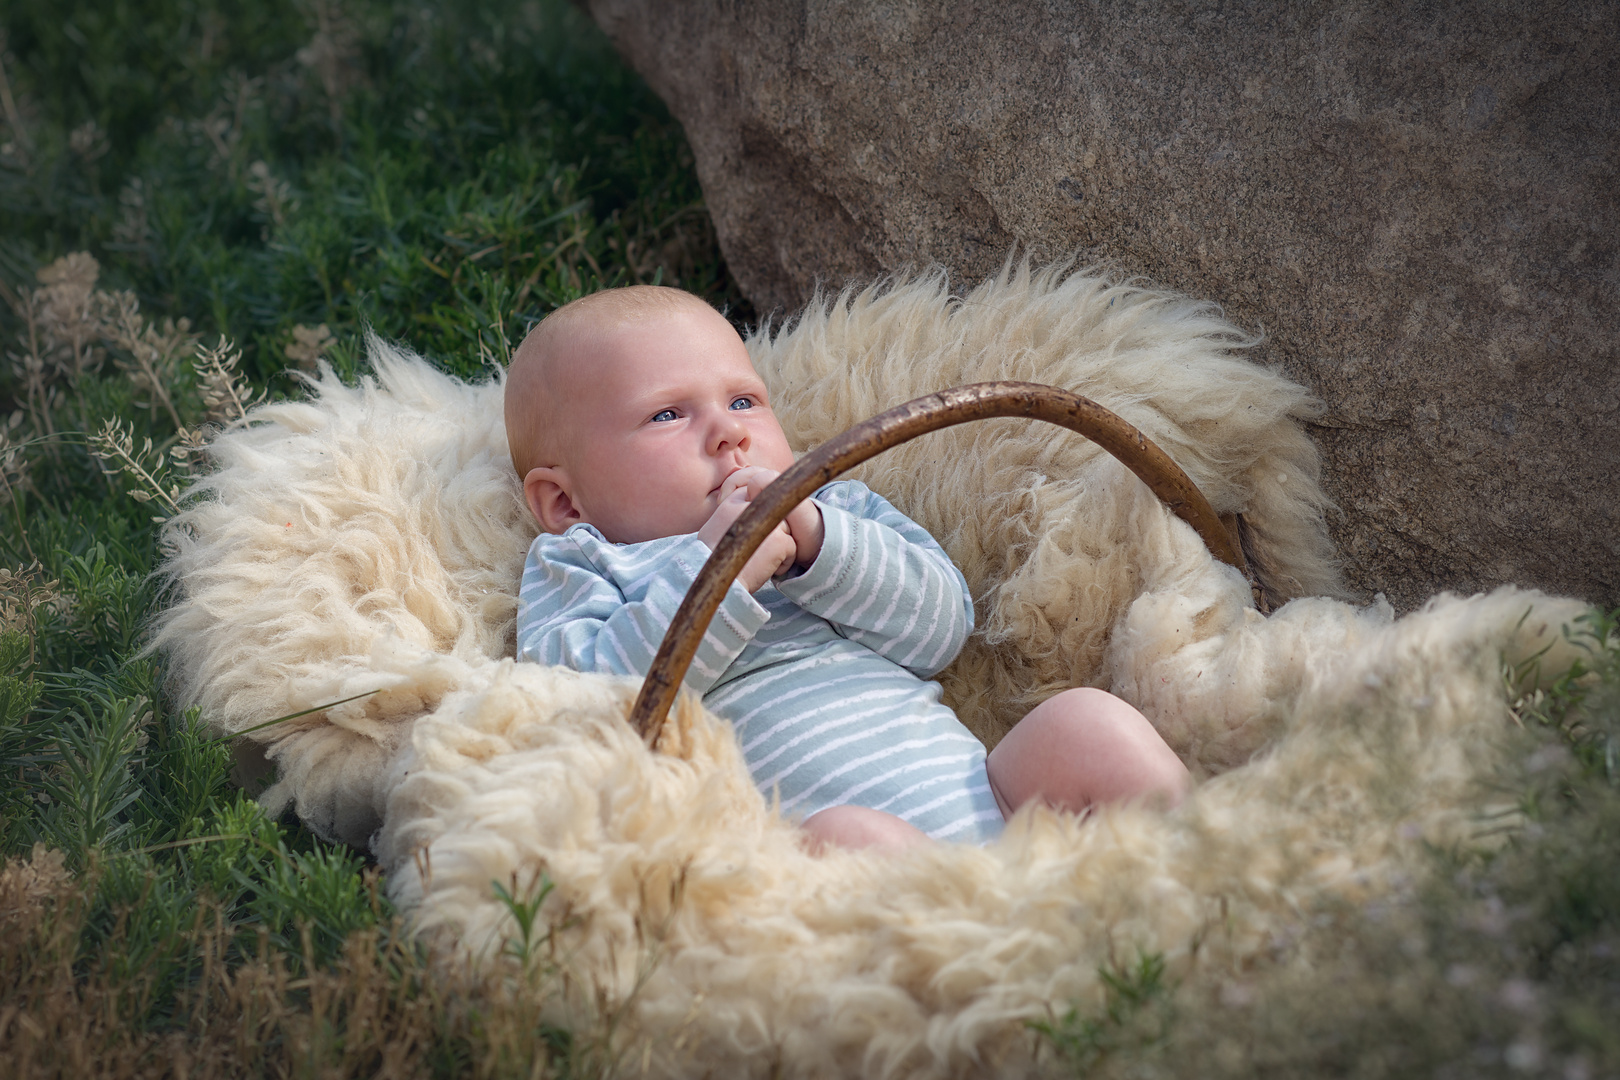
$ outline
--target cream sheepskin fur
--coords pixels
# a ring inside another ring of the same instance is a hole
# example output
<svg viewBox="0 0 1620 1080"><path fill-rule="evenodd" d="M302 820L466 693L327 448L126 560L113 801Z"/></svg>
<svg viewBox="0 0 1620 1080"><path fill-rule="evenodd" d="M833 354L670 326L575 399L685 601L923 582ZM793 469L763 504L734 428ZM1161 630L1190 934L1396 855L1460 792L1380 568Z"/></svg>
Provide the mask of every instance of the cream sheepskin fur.
<svg viewBox="0 0 1620 1080"><path fill-rule="evenodd" d="M939 535L973 587L982 631L944 678L953 703L988 742L1053 689L1084 683L1108 686L1143 709L1204 780L1175 813L1110 807L1084 820L1027 807L988 848L936 845L893 859L847 852L812 858L752 784L728 726L683 698L651 754L623 723L635 683L513 662L511 637L522 554L533 534L506 457L498 381L468 386L373 340L374 377L351 389L323 371L306 402L267 405L213 444L217 468L171 533L174 603L156 628L179 695L226 732L380 687L353 703L253 732L279 773L265 801L287 804L323 834L371 845L387 870L390 894L445 953L501 970L502 944L516 929L492 888L556 884L543 909L563 974L559 1019L614 1008L652 1047L647 1066L656 1075L1026 1076L1040 1067L1025 1021L1102 1002L1099 969L1143 950L1164 954L1177 974L1287 961L1290 928L1322 905L1366 899L1405 875L1428 843L1468 843L1486 809L1507 711L1501 668L1541 650L1549 677L1567 665L1559 630L1583 605L1510 588L1467 599L1443 596L1408 617L1315 595L1336 590L1313 451L1299 424L1315 407L1302 389L1234 354L1247 341L1205 305L1093 277L1014 268L955 300L937 275L816 302L794 324L748 343L791 438L800 449L894 403L953 383L1017 377L1066 385L1119 411L1167 448L1222 510L1245 513L1265 580L1296 599L1267 619L1255 612L1248 587L1125 471L1059 429L998 420L927 437L870 463L862 478Z"/></svg>
<svg viewBox="0 0 1620 1080"><path fill-rule="evenodd" d="M750 349L795 451L805 451L883 409L948 386L1000 378L1054 384L1093 399L1137 426L1171 455L1221 514L1242 513L1249 528L1256 570L1279 597L1340 596L1342 587L1325 529L1317 453L1301 423L1320 414L1321 405L1296 383L1240 357L1238 350L1256 343L1221 318L1215 305L1053 268L1035 274L1025 264L954 300L942 271L894 288L848 293L832 304L814 302L784 334L753 336ZM1068 686L1111 684L1104 658L1112 628L1142 587L1154 558L1137 543L1136 503L1152 495L1114 459L1080 436L1043 423L1001 419L959 426L906 443L850 473L898 504L937 537L965 574L978 610L978 632L942 681L957 713L990 746L1039 701Z"/></svg>

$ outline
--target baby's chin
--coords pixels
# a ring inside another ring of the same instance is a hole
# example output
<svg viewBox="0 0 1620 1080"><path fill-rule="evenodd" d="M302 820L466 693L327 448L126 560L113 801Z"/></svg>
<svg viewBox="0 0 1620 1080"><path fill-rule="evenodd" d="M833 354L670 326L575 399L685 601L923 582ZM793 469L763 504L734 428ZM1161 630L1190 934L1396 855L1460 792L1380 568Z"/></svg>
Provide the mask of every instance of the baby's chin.
<svg viewBox="0 0 1620 1080"><path fill-rule="evenodd" d="M608 541L618 544L630 544L695 533L706 523L718 504L718 496L707 499L690 513L674 516L640 520L632 522L592 523Z"/></svg>

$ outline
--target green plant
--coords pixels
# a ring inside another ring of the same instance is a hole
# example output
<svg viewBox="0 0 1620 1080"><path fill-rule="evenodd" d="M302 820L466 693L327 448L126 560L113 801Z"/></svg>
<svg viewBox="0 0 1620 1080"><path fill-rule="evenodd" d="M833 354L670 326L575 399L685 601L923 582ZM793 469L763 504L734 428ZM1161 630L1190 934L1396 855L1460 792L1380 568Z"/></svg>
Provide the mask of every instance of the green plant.
<svg viewBox="0 0 1620 1080"><path fill-rule="evenodd" d="M1029 1022L1029 1027L1043 1037L1060 1058L1078 1075L1088 1075L1110 1059L1126 1056L1135 1061L1152 1057L1167 1041L1172 1023L1173 988L1165 982L1165 959L1159 954L1140 952L1134 964L1121 964L1097 971L1103 992L1102 1012L1092 1015L1082 1011L1078 1005L1071 1006L1063 1016Z"/></svg>
<svg viewBox="0 0 1620 1080"><path fill-rule="evenodd" d="M207 0L23 0L0 11L0 675L0 1018L0 1058L20 1077L97 1068L106 1074L599 1075L623 1054L625 1032L572 1031L548 1012L558 1008L540 893L512 896L518 951L534 974L512 995L446 980L407 938L363 855L320 843L291 819L271 820L231 783L233 742L212 737L206 717L167 698L160 659L143 654L145 623L159 603L157 523L173 515L207 465L207 441L262 399L300 393L300 377L326 363L348 378L365 373L364 331L406 342L458 375L482 377L545 312L599 285L653 279L694 289L746 316L722 265L679 128L577 9L561 0L401 6L373 0L330 0L248 9Z"/></svg>

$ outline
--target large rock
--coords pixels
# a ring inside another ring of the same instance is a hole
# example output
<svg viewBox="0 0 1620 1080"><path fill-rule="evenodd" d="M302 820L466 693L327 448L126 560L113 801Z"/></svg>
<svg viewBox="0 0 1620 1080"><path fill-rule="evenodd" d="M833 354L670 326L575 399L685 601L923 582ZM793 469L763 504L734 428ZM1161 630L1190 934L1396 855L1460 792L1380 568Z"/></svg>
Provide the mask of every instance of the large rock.
<svg viewBox="0 0 1620 1080"><path fill-rule="evenodd" d="M1328 488L1344 511L1333 527L1355 584L1411 605L1440 588L1474 590L1509 580L1610 602L1620 601L1620 385L1617 381L1620 118L1620 9L1610 0L1542 4L1441 2L1417 9L1399 2L1105 5L1024 0L863 3L816 0L587 0L593 16L685 125L724 252L741 286L761 310L793 310L820 281L832 284L936 260L970 280L996 270L1016 244L1041 259L1076 253L1222 304L1231 319L1268 337L1259 355L1314 388L1331 406L1316 433L1325 455Z"/></svg>

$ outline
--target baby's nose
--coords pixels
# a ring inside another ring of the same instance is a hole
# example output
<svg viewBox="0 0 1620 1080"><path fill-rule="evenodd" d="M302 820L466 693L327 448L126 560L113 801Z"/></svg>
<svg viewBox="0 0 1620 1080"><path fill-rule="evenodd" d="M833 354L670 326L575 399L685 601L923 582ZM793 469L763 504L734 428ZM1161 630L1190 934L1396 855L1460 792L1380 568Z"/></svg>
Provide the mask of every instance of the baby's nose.
<svg viewBox="0 0 1620 1080"><path fill-rule="evenodd" d="M711 454L719 454L729 450L746 450L749 442L749 433L747 427L735 413L730 410L724 410L711 428L710 445L709 449Z"/></svg>

